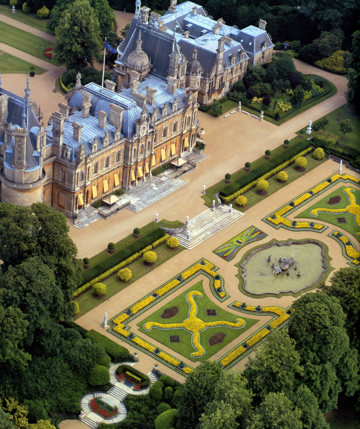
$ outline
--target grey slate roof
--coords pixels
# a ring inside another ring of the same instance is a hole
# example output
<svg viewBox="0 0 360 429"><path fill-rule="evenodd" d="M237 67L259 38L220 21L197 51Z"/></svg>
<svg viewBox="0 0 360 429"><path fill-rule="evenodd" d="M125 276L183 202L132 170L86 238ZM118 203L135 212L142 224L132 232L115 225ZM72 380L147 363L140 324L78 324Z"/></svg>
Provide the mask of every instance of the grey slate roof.
<svg viewBox="0 0 360 429"><path fill-rule="evenodd" d="M269 49L274 46L269 36L266 31L259 28L251 25L239 31L237 37L236 35L236 40L240 42L243 46L246 51L247 52L253 55L263 51L260 43L264 42L268 43L265 50Z"/></svg>

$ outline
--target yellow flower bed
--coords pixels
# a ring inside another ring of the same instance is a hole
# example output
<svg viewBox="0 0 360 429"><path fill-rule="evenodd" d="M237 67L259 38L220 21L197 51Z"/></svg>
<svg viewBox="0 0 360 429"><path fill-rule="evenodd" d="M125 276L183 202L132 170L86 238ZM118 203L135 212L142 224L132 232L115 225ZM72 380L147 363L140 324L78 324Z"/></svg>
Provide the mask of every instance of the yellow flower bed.
<svg viewBox="0 0 360 429"><path fill-rule="evenodd" d="M175 287L180 283L178 280L175 279L173 280L162 287L158 290L156 292L160 297Z"/></svg>
<svg viewBox="0 0 360 429"><path fill-rule="evenodd" d="M163 352L160 352L157 356L169 363L177 367L180 363L181 362L176 359Z"/></svg>
<svg viewBox="0 0 360 429"><path fill-rule="evenodd" d="M243 346L240 345L234 350L222 359L221 358L220 362L224 368L243 354L246 350Z"/></svg>
<svg viewBox="0 0 360 429"><path fill-rule="evenodd" d="M151 352L152 353L154 352L156 348L148 343L144 341L138 337L135 337L132 341L139 345L141 347Z"/></svg>
<svg viewBox="0 0 360 429"><path fill-rule="evenodd" d="M304 222L297 222L296 227L297 228L310 228L309 222L302 221Z"/></svg>
<svg viewBox="0 0 360 429"><path fill-rule="evenodd" d="M231 322L224 321L216 322L207 322L206 325L207 327L218 326L226 326L234 328L235 327L241 327L245 325L245 321L239 318L237 319L235 324Z"/></svg>
<svg viewBox="0 0 360 429"><path fill-rule="evenodd" d="M202 266L198 263L199 264L196 264L192 267L183 273L182 274L183 279L185 280L194 274L201 269Z"/></svg>
<svg viewBox="0 0 360 429"><path fill-rule="evenodd" d="M205 354L205 350L204 349L201 345L199 341L200 335L199 331L194 331L192 337L192 342L196 349L197 349L196 352L191 353L191 356L194 357L201 357Z"/></svg>
<svg viewBox="0 0 360 429"><path fill-rule="evenodd" d="M227 295L223 292L218 292L219 297L222 298L226 296Z"/></svg>
<svg viewBox="0 0 360 429"><path fill-rule="evenodd" d="M286 205L286 206L282 208L278 211L276 213L277 216L281 216L291 210L292 210L293 207L289 206L291 205Z"/></svg>
<svg viewBox="0 0 360 429"><path fill-rule="evenodd" d="M294 205L297 206L299 205L308 199L312 197L311 196L309 193L306 193L304 194L295 200L294 201Z"/></svg>
<svg viewBox="0 0 360 429"><path fill-rule="evenodd" d="M191 374L189 373L193 372L193 369L189 367L185 367L181 370L183 371L187 374Z"/></svg>
<svg viewBox="0 0 360 429"><path fill-rule="evenodd" d="M359 252L355 249L351 243L351 242L347 237L343 235L339 238L339 232L334 230L333 235L333 236L337 237L344 245L345 251L348 256L353 259L351 262L356 265L359 265L360 263L357 259L360 258L360 252ZM350 243L349 245L345 244L349 242Z"/></svg>
<svg viewBox="0 0 360 429"><path fill-rule="evenodd" d="M221 280L214 280L214 285L215 289L219 289L217 288L221 287Z"/></svg>
<svg viewBox="0 0 360 429"><path fill-rule="evenodd" d="M125 313L120 314L117 318L113 320L113 323L117 324L121 324L123 322L130 317Z"/></svg>
<svg viewBox="0 0 360 429"><path fill-rule="evenodd" d="M251 347L253 346L263 339L266 335L270 334L270 332L268 329L264 328L262 330L258 332L254 335L248 340L247 339L247 344Z"/></svg>
<svg viewBox="0 0 360 429"><path fill-rule="evenodd" d="M125 327L121 324L116 326L112 329L116 332L125 337L128 337L130 334L131 333L126 331L122 328Z"/></svg>
<svg viewBox="0 0 360 429"><path fill-rule="evenodd" d="M135 314L153 302L156 299L152 296L148 296L148 297L131 307L131 311Z"/></svg>

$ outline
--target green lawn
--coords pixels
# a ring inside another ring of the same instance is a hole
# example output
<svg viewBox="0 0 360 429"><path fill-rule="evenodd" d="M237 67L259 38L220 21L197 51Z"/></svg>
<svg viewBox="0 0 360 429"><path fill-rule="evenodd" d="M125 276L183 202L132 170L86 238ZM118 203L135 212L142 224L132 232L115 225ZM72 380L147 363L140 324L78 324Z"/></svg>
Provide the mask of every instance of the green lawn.
<svg viewBox="0 0 360 429"><path fill-rule="evenodd" d="M51 60L46 57L43 52L46 48L53 47L51 42L26 32L10 25L0 22L0 42L4 43L38 58L51 63L56 64L55 60Z"/></svg>
<svg viewBox="0 0 360 429"><path fill-rule="evenodd" d="M34 72L37 74L41 74L47 71L46 70L23 60L17 57L11 55L0 50L0 73L25 73L23 74L29 73L30 69L30 65L35 67Z"/></svg>
<svg viewBox="0 0 360 429"><path fill-rule="evenodd" d="M148 224L142 228L140 228L140 237L144 236L150 233L156 229L161 227L174 228L178 228L184 225L182 222L176 221L171 221L163 220L157 223L153 222ZM115 253L119 252L124 248L130 245L138 239L134 238L132 233L126 237L115 244ZM101 252L90 259L90 263L89 267L91 268L96 265L102 262L110 256L112 255L108 253L107 248Z"/></svg>
<svg viewBox="0 0 360 429"><path fill-rule="evenodd" d="M46 25L49 19L41 19L37 17L36 13L25 14L22 10L16 8L16 13L12 14L11 10L11 6L7 5L0 5L0 14L4 15L10 18L38 29L47 33L52 34L51 31L47 30Z"/></svg>
<svg viewBox="0 0 360 429"><path fill-rule="evenodd" d="M243 333L258 321L254 319L249 319L245 317L232 314L214 304L212 300L208 298L205 292L201 281L200 281L180 295L145 319L138 323L141 332L194 362L198 361L203 362L207 360L221 349ZM166 324L175 323L179 323L188 318L189 306L185 299L186 295L192 290L196 290L202 293L203 297L194 297L198 310L196 317L205 322L227 321L235 323L238 318L245 320L246 324L244 328L230 328L220 327L208 328L200 334L200 343L204 348L206 352L202 358L192 358L189 354L196 351L191 342L191 334L183 329L178 329L164 330L153 327L150 331L146 331L142 326L147 322L156 322ZM226 336L223 343L210 346L208 342L210 337L217 333L224 333ZM164 311L175 306L179 309L176 316L166 319L160 318ZM179 335L181 343L170 343L169 335ZM218 316L207 316L206 309L216 310Z"/></svg>
<svg viewBox="0 0 360 429"><path fill-rule="evenodd" d="M311 153L305 156L308 162L305 172L300 172L296 169L294 164L290 165L282 171L287 171L288 176L288 180L284 183L279 182L277 179L277 174L267 179L269 186L268 190L266 195L258 195L256 186L244 194L243 194L248 200L246 207L240 207L236 205L235 200L232 203L234 208L240 211L244 212L259 202L273 194L278 191L282 189L286 192L286 186L312 170L317 167L321 164L326 161L326 159L319 161L314 159Z"/></svg>
<svg viewBox="0 0 360 429"><path fill-rule="evenodd" d="M336 227L340 227L347 231L355 238L360 242L360 236L355 234L360 232L360 228L356 224L354 216L349 214L341 213L337 214L325 213L318 213L317 216L313 216L309 213L314 209L319 208L336 209L340 209L344 208L349 205L349 200L347 195L343 192L345 188L350 186L343 186L335 191L328 195L323 198L308 209L296 216L296 218L303 218L327 222L336 226ZM341 200L338 204L332 205L328 205L329 199L336 196L340 196ZM360 205L360 190L354 187L355 193L356 203ZM336 218L345 218L347 223L345 224L339 224Z"/></svg>
<svg viewBox="0 0 360 429"><path fill-rule="evenodd" d="M142 257L130 264L128 267L132 272L132 277L130 281L125 283L120 282L116 273L102 282L106 284L107 290L104 299L97 299L93 297L93 290L91 289L80 296L76 300L80 307L80 311L77 318L81 316L122 290L129 286L137 280L159 266L185 249L181 246L179 246L178 250L174 251L169 250L166 243L164 243L154 250L158 257L156 263L151 267L144 265Z"/></svg>

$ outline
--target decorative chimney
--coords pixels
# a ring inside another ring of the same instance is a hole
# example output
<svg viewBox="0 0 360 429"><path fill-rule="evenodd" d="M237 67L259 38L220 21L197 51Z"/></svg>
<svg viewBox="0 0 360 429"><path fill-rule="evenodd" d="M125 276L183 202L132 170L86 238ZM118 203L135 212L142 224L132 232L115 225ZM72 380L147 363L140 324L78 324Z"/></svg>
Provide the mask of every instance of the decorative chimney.
<svg viewBox="0 0 360 429"><path fill-rule="evenodd" d="M108 115L107 113L101 110L100 110L96 113L98 114L99 122L99 127L103 129L107 128L106 127L106 122Z"/></svg>
<svg viewBox="0 0 360 429"><path fill-rule="evenodd" d="M81 130L83 127L83 126L75 122L72 124L73 128L73 137L75 140L79 142L81 139Z"/></svg>
<svg viewBox="0 0 360 429"><path fill-rule="evenodd" d="M183 35L185 38L189 38L190 30L189 32L188 30L184 32Z"/></svg>
<svg viewBox="0 0 360 429"><path fill-rule="evenodd" d="M144 89L146 90L146 94L147 102L152 105L155 103L155 95L157 91L157 90L152 88L148 86Z"/></svg>
<svg viewBox="0 0 360 429"><path fill-rule="evenodd" d="M197 13L197 6L195 6L191 9L193 10L193 15L196 15Z"/></svg>
<svg viewBox="0 0 360 429"><path fill-rule="evenodd" d="M84 118L88 117L90 113L91 103L92 94L88 93L87 91L83 90L82 92L81 90L82 98L82 107L81 105L82 113L82 117Z"/></svg>
<svg viewBox="0 0 360 429"><path fill-rule="evenodd" d="M115 91L116 83L110 80L106 79L104 83L105 84L105 88L109 90L114 92Z"/></svg>
<svg viewBox="0 0 360 429"><path fill-rule="evenodd" d="M171 0L171 4L169 10L170 13L174 13L176 12L177 0Z"/></svg>
<svg viewBox="0 0 360 429"><path fill-rule="evenodd" d="M110 104L109 105L110 112L109 119L109 123L115 127L116 129L120 129L121 130L124 109L122 107L112 103Z"/></svg>
<svg viewBox="0 0 360 429"><path fill-rule="evenodd" d="M8 113L8 102L9 96L5 94L0 96L0 126L2 126L6 124L7 117Z"/></svg>
<svg viewBox="0 0 360 429"><path fill-rule="evenodd" d="M266 31L266 28L267 22L261 19L259 21L259 28L265 31Z"/></svg>
<svg viewBox="0 0 360 429"><path fill-rule="evenodd" d="M65 103L59 103L58 106L60 110L60 113L65 117L65 121L68 121L69 115L70 106L69 106Z"/></svg>

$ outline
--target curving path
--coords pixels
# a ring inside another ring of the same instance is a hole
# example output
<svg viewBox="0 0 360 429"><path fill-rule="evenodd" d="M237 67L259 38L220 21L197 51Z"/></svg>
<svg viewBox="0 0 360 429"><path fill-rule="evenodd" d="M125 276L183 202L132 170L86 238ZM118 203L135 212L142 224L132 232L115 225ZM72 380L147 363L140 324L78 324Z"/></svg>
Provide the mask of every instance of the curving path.
<svg viewBox="0 0 360 429"><path fill-rule="evenodd" d="M93 429L96 428L99 423L114 424L123 421L127 415L127 410L123 401L128 395L132 395L136 396L148 394L151 386L157 379L155 375L150 371L147 375L150 380L150 384L148 388L136 391L126 386L116 378L116 371L119 366L123 365L134 366L135 362L124 362L116 364L112 364L109 369L110 375L110 383L113 385L107 393L101 392L96 392L85 395L81 400L81 407L84 414L81 421ZM89 405L91 400L99 397L112 399L118 410L118 414L113 418L106 420L91 410Z"/></svg>

